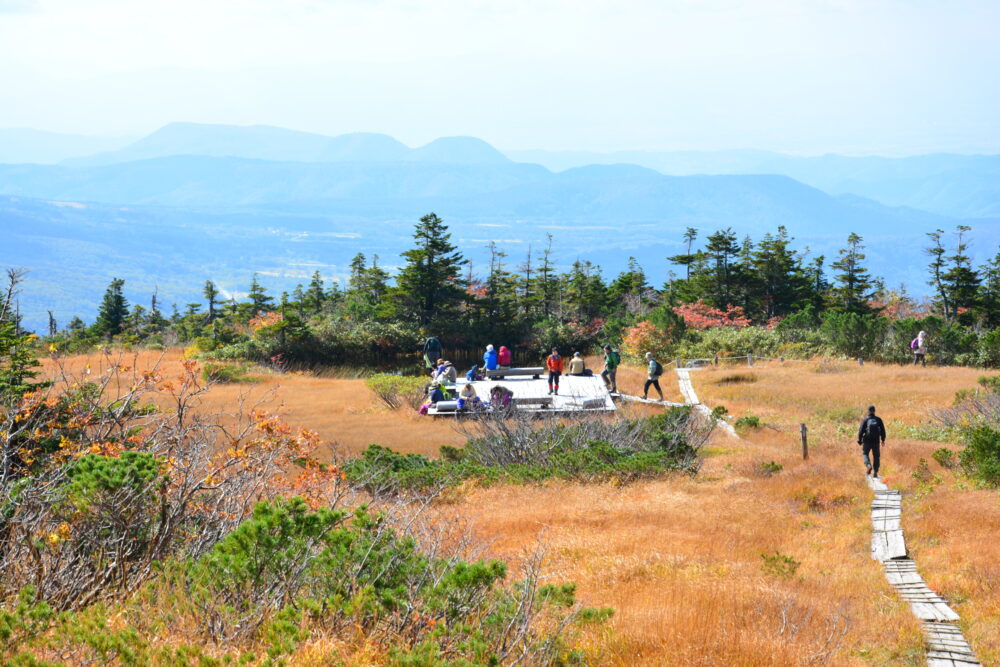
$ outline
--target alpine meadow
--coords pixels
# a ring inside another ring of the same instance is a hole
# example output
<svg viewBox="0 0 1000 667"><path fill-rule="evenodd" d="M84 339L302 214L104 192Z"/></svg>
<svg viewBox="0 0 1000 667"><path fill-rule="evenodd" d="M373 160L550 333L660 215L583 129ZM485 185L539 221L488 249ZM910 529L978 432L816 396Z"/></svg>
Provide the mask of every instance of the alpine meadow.
<svg viewBox="0 0 1000 667"><path fill-rule="evenodd" d="M228 0L0 0L0 231L0 663L14 665L343 665L347 666L854 665L1000 666L1000 118L1000 5L990 0L802 0L411 2Z"/></svg>

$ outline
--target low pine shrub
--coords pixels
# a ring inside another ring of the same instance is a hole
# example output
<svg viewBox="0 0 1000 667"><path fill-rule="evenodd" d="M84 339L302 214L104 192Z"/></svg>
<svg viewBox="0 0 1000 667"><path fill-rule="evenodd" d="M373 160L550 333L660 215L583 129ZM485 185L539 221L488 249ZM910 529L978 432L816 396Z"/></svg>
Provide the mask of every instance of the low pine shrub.
<svg viewBox="0 0 1000 667"><path fill-rule="evenodd" d="M251 382L257 381L255 378L246 375L246 368L241 365L224 364L211 362L205 364L202 368L201 377L206 383L225 384Z"/></svg>
<svg viewBox="0 0 1000 667"><path fill-rule="evenodd" d="M759 417L752 415L747 415L739 418L735 421L734 426L736 429L745 430L753 430L761 428L761 422Z"/></svg>
<svg viewBox="0 0 1000 667"><path fill-rule="evenodd" d="M947 448L939 448L933 452L932 457L941 467L948 469L953 469L957 464L955 453L951 450Z"/></svg>
<svg viewBox="0 0 1000 667"><path fill-rule="evenodd" d="M397 409L405 404L414 409L418 409L424 399L426 388L428 384L427 379L422 377L413 377L391 374L377 374L369 377L365 380L366 387L374 393L381 401L391 409Z"/></svg>
<svg viewBox="0 0 1000 667"><path fill-rule="evenodd" d="M647 419L627 420L586 419L568 424L554 422L537 428L528 417L513 416L508 418L487 415L474 422L474 431L464 448L442 447L441 458L434 460L415 454L402 454L378 445L372 445L359 457L347 462L343 468L349 480L376 494L394 494L406 491L440 489L473 478L485 483L530 483L552 478L587 482L614 479L625 482L675 471L695 473L700 465L698 452L710 429L694 420L691 409L685 405Z"/></svg>
<svg viewBox="0 0 1000 667"><path fill-rule="evenodd" d="M790 556L782 553L776 550L773 554L761 554L762 563L761 568L767 574L778 577L785 578L789 578L795 575L801 564L801 563Z"/></svg>
<svg viewBox="0 0 1000 667"><path fill-rule="evenodd" d="M965 442L965 447L959 455L960 462L966 472L986 484L992 486L1000 486L1000 432L987 424L979 424L963 429L963 438Z"/></svg>

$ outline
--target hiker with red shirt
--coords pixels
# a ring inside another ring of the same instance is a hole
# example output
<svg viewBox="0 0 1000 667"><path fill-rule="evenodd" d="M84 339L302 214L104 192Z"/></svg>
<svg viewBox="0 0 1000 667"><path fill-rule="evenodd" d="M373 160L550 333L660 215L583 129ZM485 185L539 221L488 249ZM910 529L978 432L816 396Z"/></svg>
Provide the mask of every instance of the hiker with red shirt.
<svg viewBox="0 0 1000 667"><path fill-rule="evenodd" d="M546 364L548 371L548 376L549 394L558 394L559 380L563 370L563 363L557 349L553 347L552 354L547 357Z"/></svg>
<svg viewBox="0 0 1000 667"><path fill-rule="evenodd" d="M499 369L500 368L505 369L510 367L511 363L511 351L505 346L500 346L497 359Z"/></svg>

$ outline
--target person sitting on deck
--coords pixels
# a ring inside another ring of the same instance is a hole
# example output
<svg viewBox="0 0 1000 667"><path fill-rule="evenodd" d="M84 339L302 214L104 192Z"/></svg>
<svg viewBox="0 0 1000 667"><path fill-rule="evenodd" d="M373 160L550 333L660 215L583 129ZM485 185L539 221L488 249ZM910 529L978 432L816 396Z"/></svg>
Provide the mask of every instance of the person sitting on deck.
<svg viewBox="0 0 1000 667"><path fill-rule="evenodd" d="M458 398L458 410L474 409L479 406L481 402L472 383L466 383L463 386Z"/></svg>
<svg viewBox="0 0 1000 667"><path fill-rule="evenodd" d="M485 370L496 370L498 366L498 356L492 344L487 345L486 351L483 356Z"/></svg>
<svg viewBox="0 0 1000 667"><path fill-rule="evenodd" d="M568 370L568 374L574 376L582 376L586 374L585 361L580 352L576 351L573 355L569 363Z"/></svg>
<svg viewBox="0 0 1000 667"><path fill-rule="evenodd" d="M443 383L453 384L457 382L457 370L450 361L444 361L440 367L435 377L435 381Z"/></svg>
<svg viewBox="0 0 1000 667"><path fill-rule="evenodd" d="M429 400L432 405L440 401L445 400L446 396L440 384L436 382L429 387Z"/></svg>
<svg viewBox="0 0 1000 667"><path fill-rule="evenodd" d="M503 409L509 407L514 393L509 389L501 385L494 385L490 391L490 404L493 409Z"/></svg>
<svg viewBox="0 0 1000 667"><path fill-rule="evenodd" d="M497 359L499 368L504 369L510 368L511 364L511 351L505 346L500 346Z"/></svg>

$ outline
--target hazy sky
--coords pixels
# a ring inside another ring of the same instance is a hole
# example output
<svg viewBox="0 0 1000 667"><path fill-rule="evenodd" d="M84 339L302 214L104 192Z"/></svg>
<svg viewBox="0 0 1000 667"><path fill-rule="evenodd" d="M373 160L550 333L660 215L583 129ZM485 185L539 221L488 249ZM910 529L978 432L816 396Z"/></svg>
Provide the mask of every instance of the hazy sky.
<svg viewBox="0 0 1000 667"><path fill-rule="evenodd" d="M174 120L244 124L262 123L330 134L358 131L386 132L413 146L443 135L476 135L502 148L659 149L761 148L808 153L834 152L903 154L933 151L1000 152L1000 0L427 0L0 0L0 127L31 127L65 132L140 135Z"/></svg>

